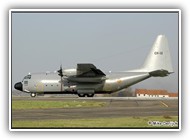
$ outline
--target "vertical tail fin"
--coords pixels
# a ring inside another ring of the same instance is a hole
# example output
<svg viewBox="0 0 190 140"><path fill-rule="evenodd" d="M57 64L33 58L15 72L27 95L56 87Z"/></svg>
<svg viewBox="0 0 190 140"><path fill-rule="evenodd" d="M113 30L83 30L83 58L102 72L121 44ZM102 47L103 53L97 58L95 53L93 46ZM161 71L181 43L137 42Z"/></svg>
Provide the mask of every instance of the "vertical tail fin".
<svg viewBox="0 0 190 140"><path fill-rule="evenodd" d="M159 35L154 43L152 48L146 59L144 64L142 68L145 71L149 72L160 71L164 71L168 73L173 73L173 70L171 60L170 53L168 45L168 41L165 35Z"/></svg>

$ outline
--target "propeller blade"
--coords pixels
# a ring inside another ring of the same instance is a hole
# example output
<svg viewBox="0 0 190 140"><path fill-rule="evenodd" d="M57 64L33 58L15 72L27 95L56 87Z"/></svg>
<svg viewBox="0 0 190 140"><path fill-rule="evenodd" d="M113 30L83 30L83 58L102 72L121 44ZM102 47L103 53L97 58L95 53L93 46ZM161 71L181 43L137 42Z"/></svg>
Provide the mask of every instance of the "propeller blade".
<svg viewBox="0 0 190 140"><path fill-rule="evenodd" d="M62 65L61 65L59 70L57 71L59 76L63 77Z"/></svg>

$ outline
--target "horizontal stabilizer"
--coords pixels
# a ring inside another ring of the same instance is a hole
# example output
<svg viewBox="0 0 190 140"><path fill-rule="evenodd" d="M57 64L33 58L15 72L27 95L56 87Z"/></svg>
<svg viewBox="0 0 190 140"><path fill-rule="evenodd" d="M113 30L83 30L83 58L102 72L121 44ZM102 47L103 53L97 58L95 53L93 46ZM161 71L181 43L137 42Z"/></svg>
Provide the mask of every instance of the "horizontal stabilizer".
<svg viewBox="0 0 190 140"><path fill-rule="evenodd" d="M149 73L151 76L156 77L164 77L169 75L170 73L166 70L155 70L157 71L153 71Z"/></svg>

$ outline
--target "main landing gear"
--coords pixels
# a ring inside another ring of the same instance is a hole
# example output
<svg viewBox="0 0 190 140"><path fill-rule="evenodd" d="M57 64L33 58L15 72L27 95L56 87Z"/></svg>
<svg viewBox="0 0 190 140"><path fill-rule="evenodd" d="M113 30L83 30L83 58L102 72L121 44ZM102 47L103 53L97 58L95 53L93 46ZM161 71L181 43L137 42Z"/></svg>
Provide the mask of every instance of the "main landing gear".
<svg viewBox="0 0 190 140"><path fill-rule="evenodd" d="M78 94L79 97L85 97L85 96L89 97L93 97L95 95L93 94Z"/></svg>

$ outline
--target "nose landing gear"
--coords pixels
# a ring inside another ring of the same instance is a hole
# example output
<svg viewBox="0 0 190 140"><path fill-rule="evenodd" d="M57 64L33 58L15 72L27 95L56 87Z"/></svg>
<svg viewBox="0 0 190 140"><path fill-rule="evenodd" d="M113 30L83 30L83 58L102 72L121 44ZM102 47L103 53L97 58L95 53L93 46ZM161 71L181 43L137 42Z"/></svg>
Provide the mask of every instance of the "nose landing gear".
<svg viewBox="0 0 190 140"><path fill-rule="evenodd" d="M30 96L32 97L36 97L36 93L31 93Z"/></svg>

